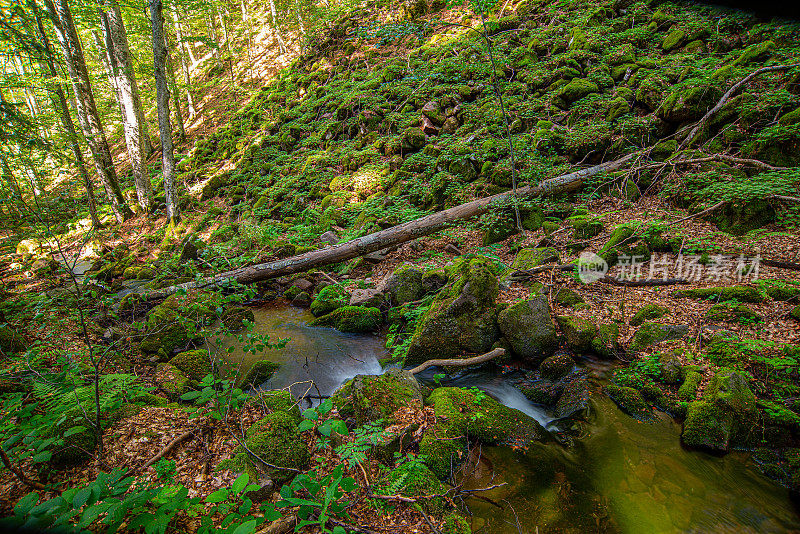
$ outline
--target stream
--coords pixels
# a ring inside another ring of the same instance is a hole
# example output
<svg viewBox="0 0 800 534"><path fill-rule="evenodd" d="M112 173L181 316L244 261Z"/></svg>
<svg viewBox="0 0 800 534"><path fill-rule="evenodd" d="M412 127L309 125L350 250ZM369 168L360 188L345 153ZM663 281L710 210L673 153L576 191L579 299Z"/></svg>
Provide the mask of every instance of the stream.
<svg viewBox="0 0 800 534"><path fill-rule="evenodd" d="M483 533L608 532L631 534L687 532L696 533L771 533L800 532L800 519L789 491L761 475L746 452L734 452L721 457L683 449L679 439L681 427L666 414L658 413L652 422L642 423L622 413L598 388L610 375L611 365L591 361L582 363L589 370L593 393L591 415L585 432L567 449L554 440L537 444L524 454L505 447L483 447L476 469L464 481L466 487L477 488L505 482L505 486L481 494L501 507L483 500L469 499L473 530ZM244 371L255 360L267 359L284 364L262 388L273 389L289 387L296 396L306 393L312 379L319 389L311 394L330 395L337 387L356 374L376 374L382 372L378 359L386 355L383 336L344 334L332 329L310 327L306 324L313 318L307 310L282 305L254 308L256 330L276 338L291 338L285 347L254 356L244 353L234 339L223 340L219 349L234 348L227 357L229 366L241 366ZM481 388L502 403L521 410L552 430L552 418L544 408L533 404L498 373L463 372L442 381L443 385ZM422 383L432 383L432 369L418 377Z"/></svg>

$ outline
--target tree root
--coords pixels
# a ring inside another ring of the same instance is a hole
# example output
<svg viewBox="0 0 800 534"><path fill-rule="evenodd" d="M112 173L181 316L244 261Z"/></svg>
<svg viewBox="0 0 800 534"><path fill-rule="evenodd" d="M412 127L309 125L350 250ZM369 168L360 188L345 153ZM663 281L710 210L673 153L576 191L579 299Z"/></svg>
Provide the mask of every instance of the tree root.
<svg viewBox="0 0 800 534"><path fill-rule="evenodd" d="M177 445L181 442L190 437L195 433L192 431L187 431L179 436L173 440L163 448L154 456L139 468L135 469L135 473L143 470L150 466L159 460L167 454Z"/></svg>

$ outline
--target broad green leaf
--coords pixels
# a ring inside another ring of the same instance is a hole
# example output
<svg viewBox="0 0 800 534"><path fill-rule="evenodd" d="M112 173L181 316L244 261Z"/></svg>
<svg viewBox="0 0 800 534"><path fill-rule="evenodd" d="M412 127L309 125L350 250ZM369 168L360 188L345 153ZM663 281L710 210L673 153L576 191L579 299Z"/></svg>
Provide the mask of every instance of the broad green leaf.
<svg viewBox="0 0 800 534"><path fill-rule="evenodd" d="M228 498L230 492L227 488L223 488L214 492L207 497L206 500L207 503L218 503L224 501Z"/></svg>
<svg viewBox="0 0 800 534"><path fill-rule="evenodd" d="M249 475L246 473L242 473L233 483L231 488L234 493L241 493L242 491L247 485L249 481Z"/></svg>

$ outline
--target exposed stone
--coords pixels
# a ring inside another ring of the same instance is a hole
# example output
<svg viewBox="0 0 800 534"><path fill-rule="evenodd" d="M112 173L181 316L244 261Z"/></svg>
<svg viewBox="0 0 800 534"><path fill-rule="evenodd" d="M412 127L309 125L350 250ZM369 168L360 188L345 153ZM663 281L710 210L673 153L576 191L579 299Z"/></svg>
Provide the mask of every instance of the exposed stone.
<svg viewBox="0 0 800 534"><path fill-rule="evenodd" d="M546 296L541 295L515 303L498 314L498 327L510 344L515 354L521 358L531 363L537 363L553 354L558 344L553 323L552 323L548 301Z"/></svg>
<svg viewBox="0 0 800 534"><path fill-rule="evenodd" d="M389 297L391 305L397 306L420 299L426 293L422 283L423 272L413 267L403 266L394 271L383 283L385 290Z"/></svg>

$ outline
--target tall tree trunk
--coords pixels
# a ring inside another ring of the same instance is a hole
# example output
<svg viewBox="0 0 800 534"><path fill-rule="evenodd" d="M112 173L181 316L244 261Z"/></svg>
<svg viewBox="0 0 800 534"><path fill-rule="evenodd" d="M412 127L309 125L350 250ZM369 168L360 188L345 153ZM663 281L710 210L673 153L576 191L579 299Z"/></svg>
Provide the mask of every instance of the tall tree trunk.
<svg viewBox="0 0 800 534"><path fill-rule="evenodd" d="M177 6L171 11L176 28L176 33L178 36L179 44L183 49L185 46L185 50L191 63L194 64L197 62L192 43L188 41L184 42L183 26L180 22L180 12Z"/></svg>
<svg viewBox="0 0 800 534"><path fill-rule="evenodd" d="M171 12L175 28L178 47L178 52L185 84L186 88L188 112L189 112L189 120L193 120L196 115L196 111L191 90L191 85L189 69L187 62L187 49L191 57L191 47L183 41L183 35L181 25L178 18L177 8L174 8ZM191 62L194 62L193 57Z"/></svg>
<svg viewBox="0 0 800 534"><path fill-rule="evenodd" d="M165 66L175 114L175 121L178 127L178 138L181 143L186 142L186 135L183 117L180 105L180 93L177 86L174 68L174 64L170 52L170 48L166 32L164 32L165 44L165 48L167 51L166 62Z"/></svg>
<svg viewBox="0 0 800 534"><path fill-rule="evenodd" d="M306 30L303 21L301 13L301 4L299 0L295 0L297 22L298 22L301 34L300 44L301 48L301 53L305 53L306 37Z"/></svg>
<svg viewBox="0 0 800 534"><path fill-rule="evenodd" d="M122 114L123 126L127 150L133 171L138 203L144 212L150 212L152 201L152 190L145 160L153 150L150 142L138 87L132 65L126 32L119 5L116 0L100 0L98 10L105 41L105 46L108 56L109 76L113 77Z"/></svg>
<svg viewBox="0 0 800 534"><path fill-rule="evenodd" d="M216 24L213 12L207 12L206 24L208 32L212 40L216 46L211 48L211 53L213 58L218 59L219 57L219 46L216 28Z"/></svg>
<svg viewBox="0 0 800 534"><path fill-rule="evenodd" d="M169 92L166 74L167 53L166 44L163 28L163 9L162 0L149 0L154 60L154 72L157 94L157 105L159 128L162 150L163 181L166 195L166 204L167 216L171 225L178 221L180 217L178 209L175 188L175 161L173 152L172 133L169 110Z"/></svg>
<svg viewBox="0 0 800 534"><path fill-rule="evenodd" d="M96 168L107 194L116 218L120 223L132 216L132 212L125 202L121 190L105 133L101 122L92 91L82 49L67 0L58 0L58 8L54 7L53 0L43 0L53 22L65 59L66 66L74 89L79 121L94 159Z"/></svg>
<svg viewBox="0 0 800 534"><path fill-rule="evenodd" d="M282 37L277 17L277 12L274 0L269 0L270 12L271 12L273 29L275 33L276 39L279 45L279 49L282 54L287 54L287 49L285 43Z"/></svg>
<svg viewBox="0 0 800 534"><path fill-rule="evenodd" d="M77 134L69 110L66 97L62 86L58 79L58 73L56 69L54 55L48 38L44 30L38 10L33 1L29 0L29 4L35 16L37 33L44 50L44 57L50 77L53 81L52 86L54 95L53 100L53 105L59 115L70 145L75 161L75 165L86 190L88 206L92 225L95 229L101 229L102 225L97 213L97 204L94 192L94 188L87 170Z"/></svg>
<svg viewBox="0 0 800 534"><path fill-rule="evenodd" d="M110 61L109 55L105 44L96 30L92 30L91 33L98 52L98 57L107 75L108 81L112 88L115 95L115 99L118 105L121 116L124 121L125 113L120 96L119 91Z"/></svg>

